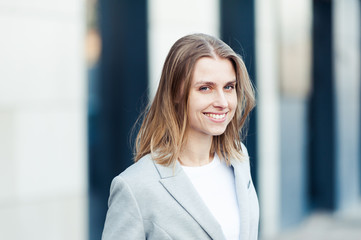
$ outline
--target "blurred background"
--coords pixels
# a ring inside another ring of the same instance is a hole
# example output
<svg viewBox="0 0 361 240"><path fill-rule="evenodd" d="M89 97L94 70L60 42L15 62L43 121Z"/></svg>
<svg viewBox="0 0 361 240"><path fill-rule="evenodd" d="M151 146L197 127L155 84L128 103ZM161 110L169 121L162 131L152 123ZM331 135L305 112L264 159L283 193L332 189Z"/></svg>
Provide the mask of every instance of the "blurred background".
<svg viewBox="0 0 361 240"><path fill-rule="evenodd" d="M251 167L260 202L260 239L361 239L361 199L360 110L361 104L360 43L360 0L81 0L0 0L0 184L0 239L100 239L105 217L111 179L132 163L132 139L131 130L139 114L154 95L166 55L173 43L186 34L201 32L217 36L226 42L243 57L257 91L257 106L251 115L248 135L245 142L251 157Z"/></svg>

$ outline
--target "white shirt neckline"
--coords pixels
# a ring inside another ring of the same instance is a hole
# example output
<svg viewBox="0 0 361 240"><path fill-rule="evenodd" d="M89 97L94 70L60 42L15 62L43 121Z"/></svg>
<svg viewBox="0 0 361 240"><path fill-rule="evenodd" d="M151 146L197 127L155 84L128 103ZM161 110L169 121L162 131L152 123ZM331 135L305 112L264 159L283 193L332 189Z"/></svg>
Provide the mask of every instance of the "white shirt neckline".
<svg viewBox="0 0 361 240"><path fill-rule="evenodd" d="M213 160L209 163L205 165L192 167L188 166L182 166L184 171L189 178L199 195L212 214L221 226L227 240L239 239L240 233L240 214L237 199L235 182L235 178L232 167L226 165L226 161L221 161L215 153Z"/></svg>

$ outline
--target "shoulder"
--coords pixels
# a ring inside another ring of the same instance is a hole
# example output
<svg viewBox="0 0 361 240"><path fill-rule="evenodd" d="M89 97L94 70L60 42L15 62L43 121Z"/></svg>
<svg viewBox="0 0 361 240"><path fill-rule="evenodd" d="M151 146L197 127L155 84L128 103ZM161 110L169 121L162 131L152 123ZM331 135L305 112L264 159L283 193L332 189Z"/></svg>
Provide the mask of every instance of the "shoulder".
<svg viewBox="0 0 361 240"><path fill-rule="evenodd" d="M247 148L246 147L242 142L241 145L241 152L242 158L240 162L245 165L249 168L250 168L250 159Z"/></svg>
<svg viewBox="0 0 361 240"><path fill-rule="evenodd" d="M134 163L113 179L113 184L121 183L128 185L129 188L134 189L139 189L144 188L141 186L148 186L153 183L159 181L160 177L156 169L155 164L149 153L136 162Z"/></svg>
<svg viewBox="0 0 361 240"><path fill-rule="evenodd" d="M146 172L148 172L154 169L154 164L150 154L144 156L136 162L134 163L122 172L120 175L121 176L126 179L128 178L137 177L143 173Z"/></svg>
<svg viewBox="0 0 361 240"><path fill-rule="evenodd" d="M245 159L246 157L248 161L249 160L249 156L248 151L245 145L243 144L245 143L241 143L241 149L242 153L245 157Z"/></svg>
<svg viewBox="0 0 361 240"><path fill-rule="evenodd" d="M233 166L234 167L238 169L242 169L244 171L249 172L250 170L250 158L246 147L242 142L241 145L241 158L239 159L231 159L231 163Z"/></svg>
<svg viewBox="0 0 361 240"><path fill-rule="evenodd" d="M164 187L160 183L161 178L153 160L150 155L146 155L138 161L133 164L113 179L111 184L110 191L109 204L113 203L116 204L128 204L130 201L141 213L141 215L145 214L149 205L149 201L159 201L159 193L164 192Z"/></svg>

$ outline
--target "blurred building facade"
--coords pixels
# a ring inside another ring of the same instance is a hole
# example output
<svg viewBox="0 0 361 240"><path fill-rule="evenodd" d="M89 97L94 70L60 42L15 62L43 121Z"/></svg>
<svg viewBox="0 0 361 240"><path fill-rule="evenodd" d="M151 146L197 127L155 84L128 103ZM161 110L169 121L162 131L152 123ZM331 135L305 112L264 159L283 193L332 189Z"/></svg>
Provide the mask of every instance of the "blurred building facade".
<svg viewBox="0 0 361 240"><path fill-rule="evenodd" d="M85 27L84 12L84 1L62 0L45 1L1 0L0 5L0 27L1 31L0 48L0 239L87 239L87 186L86 125L86 81L83 39Z"/></svg>

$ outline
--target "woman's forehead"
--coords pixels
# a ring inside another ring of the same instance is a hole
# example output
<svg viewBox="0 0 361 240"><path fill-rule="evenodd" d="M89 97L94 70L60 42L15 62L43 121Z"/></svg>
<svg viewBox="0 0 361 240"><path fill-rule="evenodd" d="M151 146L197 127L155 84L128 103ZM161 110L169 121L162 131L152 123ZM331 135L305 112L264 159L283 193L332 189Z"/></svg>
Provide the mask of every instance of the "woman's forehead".
<svg viewBox="0 0 361 240"><path fill-rule="evenodd" d="M236 80L236 73L234 67L230 59L224 58L219 58L203 57L198 59L195 65L192 78L192 85L196 84L209 83L209 84L216 83L228 82Z"/></svg>

